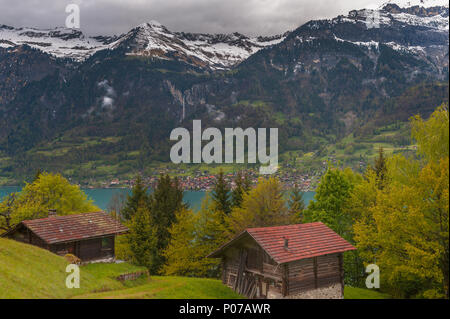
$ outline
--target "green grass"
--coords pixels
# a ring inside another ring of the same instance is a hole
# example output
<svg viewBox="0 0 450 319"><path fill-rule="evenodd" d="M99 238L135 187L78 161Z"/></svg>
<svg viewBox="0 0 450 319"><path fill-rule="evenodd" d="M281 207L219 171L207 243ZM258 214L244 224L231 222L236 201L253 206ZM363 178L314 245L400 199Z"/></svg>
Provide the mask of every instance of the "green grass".
<svg viewBox="0 0 450 319"><path fill-rule="evenodd" d="M80 269L80 289L68 289L65 284L67 275L66 268L68 264L64 258L37 247L6 239L0 238L0 299L5 298L68 298L78 294L100 291L113 290L126 288L128 287L114 278L122 274L141 270L144 268L134 266L127 263L119 264L97 264L82 266Z"/></svg>
<svg viewBox="0 0 450 319"><path fill-rule="evenodd" d="M19 298L51 298L64 299L69 298L92 299L218 299L238 299L243 297L222 284L220 280L199 278L159 276L144 277L134 281L120 282L114 278L122 274L144 270L145 269L128 263L112 264L89 264L80 267L80 289L69 289L64 285L68 274L65 270L68 263L65 259L40 248L6 239L0 238L0 299ZM389 299L389 295L377 291L346 286L344 292L345 299Z"/></svg>
<svg viewBox="0 0 450 319"><path fill-rule="evenodd" d="M191 278L186 277L152 276L145 281L142 285L126 289L89 294L78 296L76 298L89 299L236 299L243 298L217 280L213 279Z"/></svg>
<svg viewBox="0 0 450 319"><path fill-rule="evenodd" d="M80 289L68 289L65 284L68 273L65 271L68 264L64 258L37 247L6 239L0 238L0 299L47 298L51 299L82 298L162 298L179 299L188 298L195 299L212 298L216 299L241 297L222 284L220 280L178 277L144 277L134 281L119 282L116 277L122 274L144 270L144 268L125 263L115 264L89 264L80 267Z"/></svg>
<svg viewBox="0 0 450 319"><path fill-rule="evenodd" d="M346 286L344 290L344 298L347 299L389 299L391 298L388 294L382 293L376 290L372 290L360 288L358 288Z"/></svg>

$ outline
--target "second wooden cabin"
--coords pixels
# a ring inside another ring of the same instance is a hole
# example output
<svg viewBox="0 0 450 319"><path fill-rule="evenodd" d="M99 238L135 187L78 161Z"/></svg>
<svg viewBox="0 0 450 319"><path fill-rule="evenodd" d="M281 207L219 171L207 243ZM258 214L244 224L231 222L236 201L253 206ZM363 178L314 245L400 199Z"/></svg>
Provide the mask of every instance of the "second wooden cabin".
<svg viewBox="0 0 450 319"><path fill-rule="evenodd" d="M222 282L237 292L250 298L311 298L334 299L343 298L343 292L344 286L343 253L355 249L354 247L325 225L319 222L315 223L272 227L247 229L208 257L215 258L222 258Z"/></svg>
<svg viewBox="0 0 450 319"><path fill-rule="evenodd" d="M22 242L34 245L48 250L56 254L63 256L67 254L72 254L80 258L82 262L105 260L111 261L115 259L115 236L126 233L129 230L119 222L114 219L107 213L102 211L98 212L61 216L57 216L55 211L50 211L48 218L43 218L31 220L24 220L2 236Z"/></svg>

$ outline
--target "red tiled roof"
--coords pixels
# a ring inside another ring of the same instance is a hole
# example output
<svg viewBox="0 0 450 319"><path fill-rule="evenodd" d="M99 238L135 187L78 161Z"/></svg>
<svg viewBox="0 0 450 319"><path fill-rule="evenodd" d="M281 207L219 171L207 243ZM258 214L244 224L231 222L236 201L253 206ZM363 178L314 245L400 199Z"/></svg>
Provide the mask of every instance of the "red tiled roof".
<svg viewBox="0 0 450 319"><path fill-rule="evenodd" d="M223 246L217 251L211 254L209 257L216 257L220 256L222 251L229 246L236 240L247 234L251 236L276 262L280 264L302 259L310 258L328 254L346 252L344 251L356 250L353 246L324 224L320 222L315 223L259 228L251 228L246 230L231 241ZM284 249L284 238L288 239L288 249Z"/></svg>
<svg viewBox="0 0 450 319"><path fill-rule="evenodd" d="M48 244L80 240L107 235L117 234L127 232L127 228L117 221L113 219L110 215L102 211L98 212L73 215L61 216L55 216L46 218L30 220L26 220L21 223L29 229Z"/></svg>

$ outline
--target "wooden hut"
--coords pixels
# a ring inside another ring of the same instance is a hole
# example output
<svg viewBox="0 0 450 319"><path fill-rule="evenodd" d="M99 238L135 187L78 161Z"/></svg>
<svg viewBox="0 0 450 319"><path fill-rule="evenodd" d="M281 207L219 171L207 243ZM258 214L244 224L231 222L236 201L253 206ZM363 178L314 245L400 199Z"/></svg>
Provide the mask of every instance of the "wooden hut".
<svg viewBox="0 0 450 319"><path fill-rule="evenodd" d="M109 259L114 259L115 255L114 246L116 235L124 233L128 231L128 229L105 212L97 212L63 216L58 216L53 212L49 212L49 217L45 218L23 221L10 231L1 236L34 245L48 250L59 255L72 254L84 261L91 261Z"/></svg>
<svg viewBox="0 0 450 319"><path fill-rule="evenodd" d="M249 298L310 298L333 299L343 298L344 282L343 253L355 249L354 247L325 225L322 222L273 227L247 229L207 257L222 259L222 282L239 293Z"/></svg>

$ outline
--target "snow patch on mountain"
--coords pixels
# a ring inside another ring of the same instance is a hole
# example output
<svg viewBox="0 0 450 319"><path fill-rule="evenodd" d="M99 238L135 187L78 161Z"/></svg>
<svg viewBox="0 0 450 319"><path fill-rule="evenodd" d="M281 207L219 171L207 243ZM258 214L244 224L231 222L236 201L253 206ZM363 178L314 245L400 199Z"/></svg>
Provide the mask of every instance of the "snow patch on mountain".
<svg viewBox="0 0 450 319"><path fill-rule="evenodd" d="M96 52L108 46L95 38L85 37L81 31L63 28L47 29L23 28L16 28L3 25L0 25L0 46L8 48L20 45L28 45L58 58L68 58L81 62Z"/></svg>
<svg viewBox="0 0 450 319"><path fill-rule="evenodd" d="M381 6L383 7L388 4L394 4L401 8L407 8L417 6L427 8L435 7L440 6L448 7L450 5L449 4L448 0L393 0L386 2Z"/></svg>
<svg viewBox="0 0 450 319"><path fill-rule="evenodd" d="M445 31L449 32L449 22L448 18L441 15L437 15L428 17L421 17L414 15L406 13L400 13L396 14L391 14L394 20L410 25L417 26L422 26L439 30Z"/></svg>
<svg viewBox="0 0 450 319"><path fill-rule="evenodd" d="M138 56L147 56L162 59L172 60L174 55L179 59L183 59L198 66L208 66L213 69L227 69L241 62L261 49L273 45L277 44L284 40L285 36L263 37L257 37L251 38L238 33L230 34L199 34L179 32L172 32L158 22L154 21L142 24L132 30L121 39L114 44L111 48L125 47L127 55Z"/></svg>
<svg viewBox="0 0 450 319"><path fill-rule="evenodd" d="M392 25L395 23L401 23L407 25L424 27L443 32L449 32L449 24L448 9L444 9L442 5L440 10L436 11L429 9L422 9L430 11L427 15L422 12L418 13L413 10L408 9L394 10L384 5L381 9L369 9L353 10L349 12L348 16L341 16L332 20L334 24L343 22L356 23L364 23L369 28L375 27L375 23L382 25Z"/></svg>
<svg viewBox="0 0 450 319"><path fill-rule="evenodd" d="M58 58L68 58L81 63L98 51L109 49L125 48L126 55L147 56L162 59L170 60L179 58L197 66L215 69L227 69L241 62L261 49L279 43L284 40L285 36L261 37L248 37L239 33L229 34L199 34L179 32L172 32L160 23L156 21L150 21L134 28L126 34L119 37L87 37L81 32L77 30L61 28L42 30L31 28L17 28L6 26L0 26L0 47L7 48L25 44Z"/></svg>

